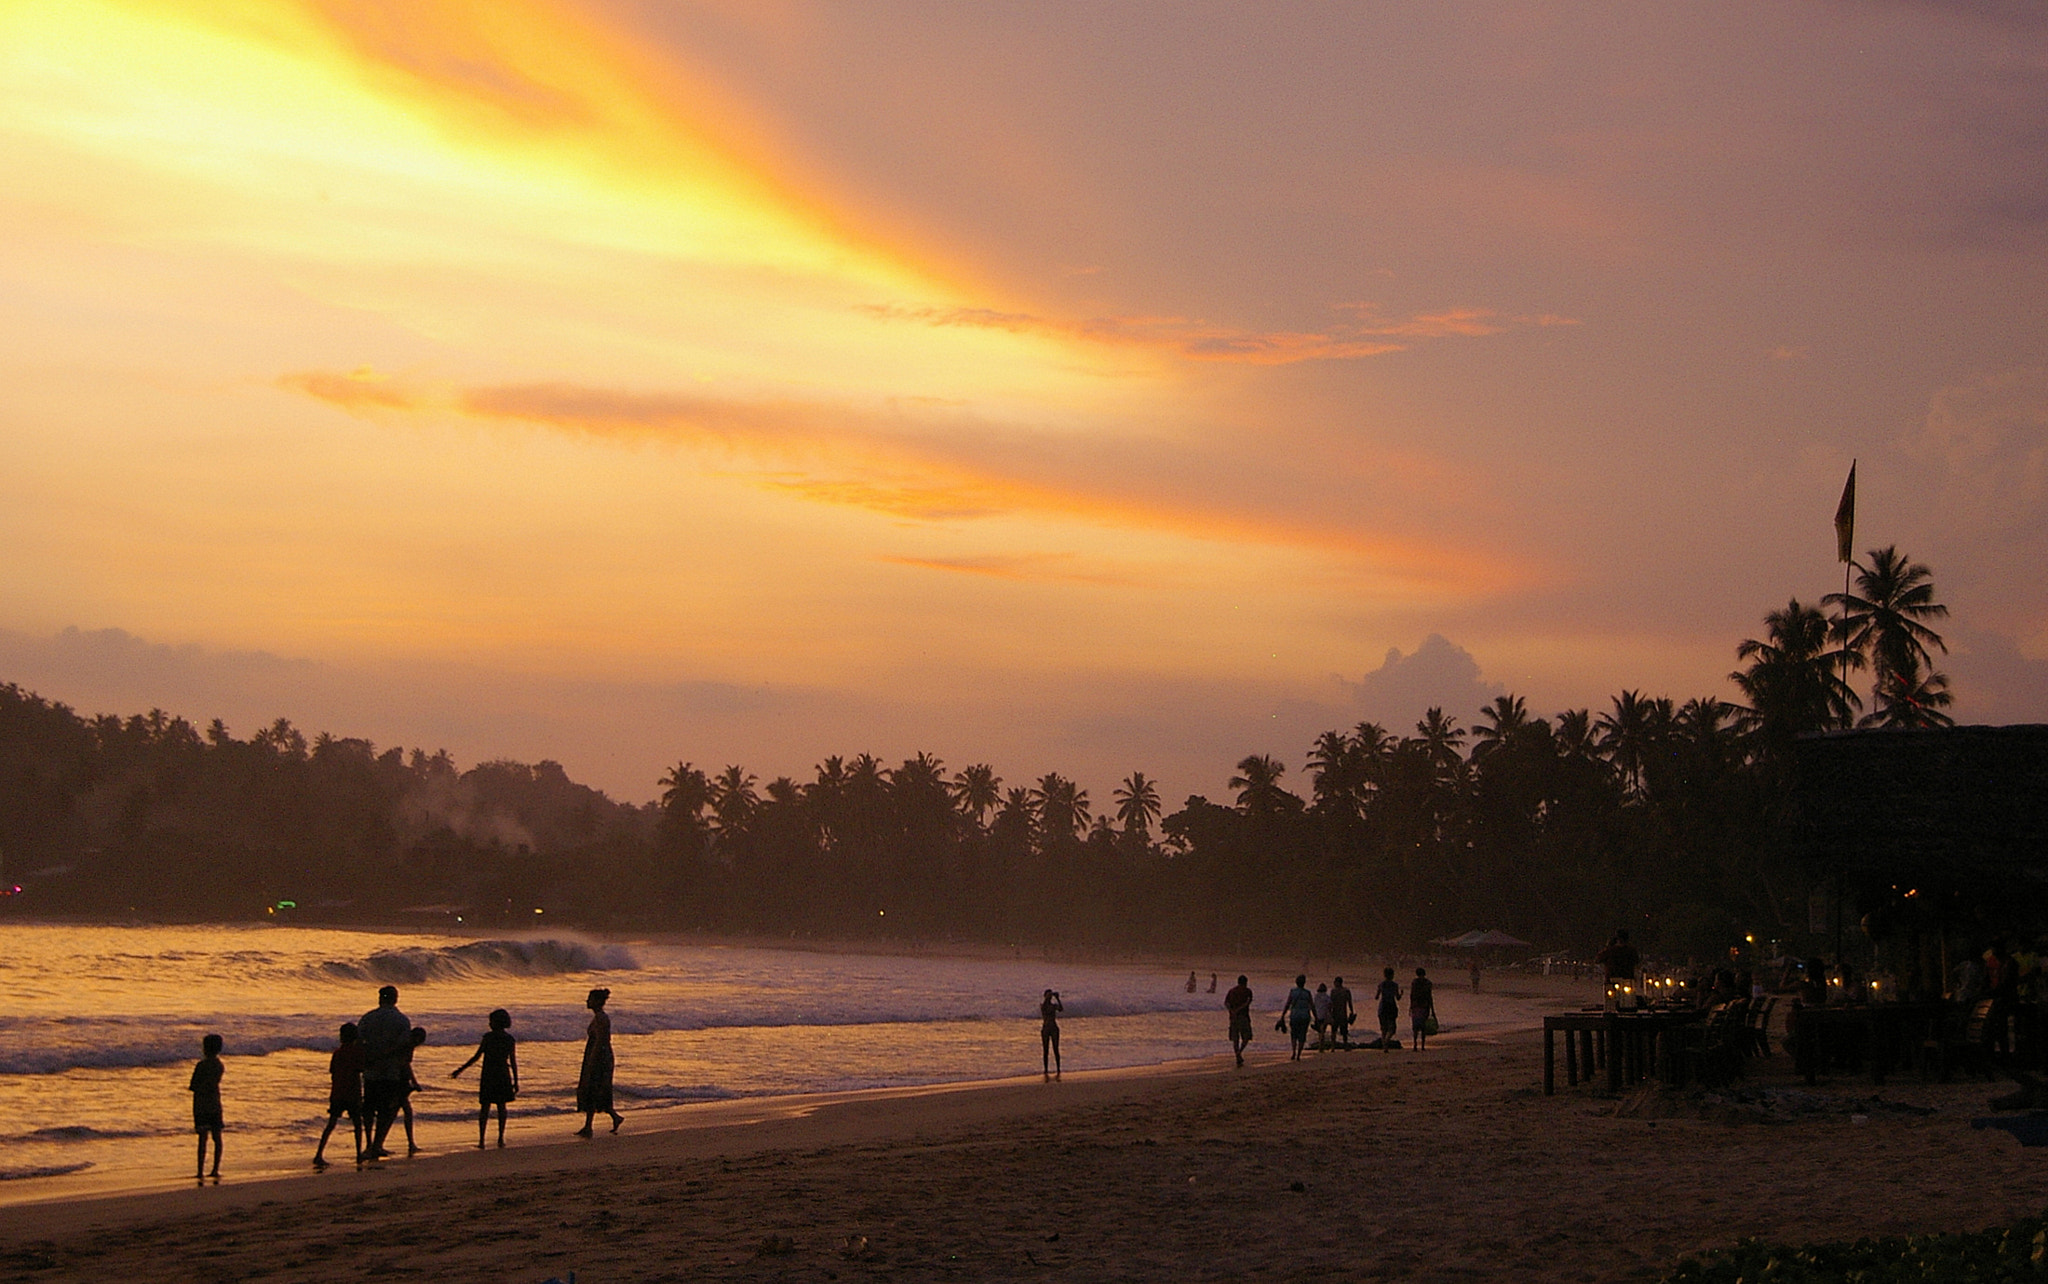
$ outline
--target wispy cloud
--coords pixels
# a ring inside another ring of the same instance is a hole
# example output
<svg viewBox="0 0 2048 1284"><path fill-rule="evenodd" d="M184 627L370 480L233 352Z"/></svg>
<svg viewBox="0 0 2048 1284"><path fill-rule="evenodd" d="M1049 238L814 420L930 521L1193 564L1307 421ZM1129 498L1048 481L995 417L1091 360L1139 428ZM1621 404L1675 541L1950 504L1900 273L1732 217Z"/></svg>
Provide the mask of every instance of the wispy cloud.
<svg viewBox="0 0 2048 1284"><path fill-rule="evenodd" d="M1349 319L1310 331L1261 331L1176 316L1108 316L1071 320L979 307L911 307L887 304L861 305L858 310L875 318L941 327L969 327L1042 334L1165 351L1187 360L1275 366L1311 361L1358 359L1406 350L1419 341L1458 337L1484 337L1519 328L1580 324L1574 319L1553 314L1512 315L1485 308L1453 308L1396 318L1382 317L1372 303L1343 303L1331 309Z"/></svg>
<svg viewBox="0 0 2048 1284"><path fill-rule="evenodd" d="M651 393L556 383L441 388L388 380L360 370L350 375L305 371L281 378L279 386L359 414L441 414L472 419L519 422L596 439L656 441L709 454L716 466L749 485L809 502L864 509L902 520L957 524L1010 516L1062 520L1215 542L1315 550L1366 563L1388 581L1486 590L1529 578L1530 568L1495 555L1304 515L1295 508L1242 499L1230 486L1163 482L1116 459L1102 443L1067 441L1055 449L1032 433L991 425L950 404L863 407L849 403L733 400L687 393ZM1025 561L906 559L904 563L968 574L1044 576L1046 566ZM1194 452L1183 457L1196 475L1228 475L1229 464Z"/></svg>
<svg viewBox="0 0 2048 1284"><path fill-rule="evenodd" d="M1088 569L1071 553L1032 553L943 558L900 556L882 557L883 562L924 569L1005 580L1077 583L1104 586L1126 586L1136 583L1132 576L1098 568Z"/></svg>

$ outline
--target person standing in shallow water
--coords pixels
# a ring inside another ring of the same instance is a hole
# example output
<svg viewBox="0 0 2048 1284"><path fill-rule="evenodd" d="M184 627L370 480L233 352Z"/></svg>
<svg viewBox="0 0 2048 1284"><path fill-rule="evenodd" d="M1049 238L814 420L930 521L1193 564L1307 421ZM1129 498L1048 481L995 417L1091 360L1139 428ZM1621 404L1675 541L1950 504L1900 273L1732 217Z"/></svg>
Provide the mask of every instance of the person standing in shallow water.
<svg viewBox="0 0 2048 1284"><path fill-rule="evenodd" d="M317 1144L313 1164L317 1168L325 1168L324 1149L340 1117L345 1113L351 1119L355 1140L354 1153L359 1164L363 1158L364 1138L362 1075L364 1062L362 1047L357 1040L357 1025L345 1022L339 1029L339 1043L330 1058L330 1098L326 1123Z"/></svg>
<svg viewBox="0 0 2048 1284"><path fill-rule="evenodd" d="M506 1009L496 1009L488 1015L489 1029L482 1037L476 1051L468 1060L451 1072L451 1078L460 1076L468 1067L482 1061L479 1079L479 1149L485 1148L487 1125L492 1106L496 1106L498 1118L498 1148L504 1148L508 1103L515 1099L518 1091L518 1074L515 1039L509 1034L510 1018Z"/></svg>
<svg viewBox="0 0 2048 1284"><path fill-rule="evenodd" d="M1240 975L1235 986L1224 995L1224 1003L1229 1019L1229 1035L1238 1068L1244 1065L1244 1051L1254 1037L1251 1013L1254 997L1246 976Z"/></svg>
<svg viewBox="0 0 2048 1284"><path fill-rule="evenodd" d="M1059 993L1048 988L1044 993L1040 1008L1041 1028L1042 1062L1046 1079L1050 1080L1060 1075L1060 1031L1057 1018L1063 1007Z"/></svg>
<svg viewBox="0 0 2048 1284"><path fill-rule="evenodd" d="M1433 1003L1433 982L1427 977L1425 968L1417 967L1409 991L1412 1047L1423 1051L1430 1024L1435 1018Z"/></svg>
<svg viewBox="0 0 2048 1284"><path fill-rule="evenodd" d="M594 1116L602 1111L612 1120L611 1131L616 1134L624 1119L614 1108L613 1085L615 1065L611 1041L611 1022L604 1009L611 992L605 988L596 988L589 992L586 1003L593 1016L588 1028L577 1092L577 1109L586 1114L585 1124L575 1135L586 1138L593 1136Z"/></svg>
<svg viewBox="0 0 2048 1284"><path fill-rule="evenodd" d="M220 1167L224 1121L220 1087L225 1068L220 1058L224 1040L219 1034L209 1033L202 1040L202 1057L195 1065L188 1086L192 1094L195 1131L198 1135L196 1179L203 1181L208 1175L205 1164L208 1139L212 1140L213 1156L211 1176L216 1179L220 1176Z"/></svg>

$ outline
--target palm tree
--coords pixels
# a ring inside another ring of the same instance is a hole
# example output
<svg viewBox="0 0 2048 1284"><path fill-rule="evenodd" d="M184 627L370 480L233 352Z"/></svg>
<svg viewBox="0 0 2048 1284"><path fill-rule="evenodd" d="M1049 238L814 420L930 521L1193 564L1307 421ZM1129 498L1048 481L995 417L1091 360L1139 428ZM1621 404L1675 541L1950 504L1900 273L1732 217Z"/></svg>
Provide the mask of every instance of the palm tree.
<svg viewBox="0 0 2048 1284"><path fill-rule="evenodd" d="M701 814L711 799L710 784L704 773L687 761L682 761L657 782L663 790L660 801L664 814L678 823L692 827L700 824Z"/></svg>
<svg viewBox="0 0 2048 1284"><path fill-rule="evenodd" d="M1642 697L1639 692L1626 689L1613 699L1613 711L1599 716L1594 723L1599 748L1605 752L1629 794L1642 793L1644 772L1660 730L1659 722L1668 720L1668 701L1662 702L1666 711L1665 719L1659 719L1659 701Z"/></svg>
<svg viewBox="0 0 2048 1284"><path fill-rule="evenodd" d="M1564 710L1558 714L1554 745L1559 757L1570 760L1591 759L1596 747L1596 742L1593 719L1588 709Z"/></svg>
<svg viewBox="0 0 2048 1284"><path fill-rule="evenodd" d="M1473 731L1474 745L1471 755L1475 760L1498 749L1517 733L1529 725L1525 701L1519 696L1501 695L1481 711L1481 717L1487 721Z"/></svg>
<svg viewBox="0 0 2048 1284"><path fill-rule="evenodd" d="M1369 762L1383 762L1398 745L1398 739L1378 722L1366 721L1356 725L1353 732L1352 741Z"/></svg>
<svg viewBox="0 0 2048 1284"><path fill-rule="evenodd" d="M1907 694L1920 685L1919 671L1933 669L1932 648L1946 652L1945 641L1922 621L1947 617L1947 607L1935 601L1930 569L1889 547L1868 551L1869 566L1857 566L1856 593L1829 594L1823 602L1841 608L1840 635L1847 647L1867 660L1873 672L1873 718L1889 716L1883 706L1888 694ZM1910 725L1913 713L1903 712L1904 722L1885 725Z"/></svg>
<svg viewBox="0 0 2048 1284"><path fill-rule="evenodd" d="M1037 831L1037 809L1032 790L1016 786L1007 791L991 823L991 832L1000 838L1007 837L1019 847L1029 846Z"/></svg>
<svg viewBox="0 0 2048 1284"><path fill-rule="evenodd" d="M753 789L757 779L738 765L730 765L710 783L710 805L722 831L735 831L745 826L757 809L759 800Z"/></svg>
<svg viewBox="0 0 2048 1284"><path fill-rule="evenodd" d="M1279 786L1279 780L1287 768L1278 759L1268 755L1250 755L1237 764L1238 774L1229 779L1228 786L1238 791L1240 808L1248 814L1257 817L1268 817L1290 808L1289 803L1297 805L1300 801Z"/></svg>
<svg viewBox="0 0 2048 1284"><path fill-rule="evenodd" d="M906 813L922 814L935 811L951 814L952 795L945 778L941 760L931 754L919 753L886 774L891 795L906 809Z"/></svg>
<svg viewBox="0 0 2048 1284"><path fill-rule="evenodd" d="M1112 793L1117 819L1123 823L1125 832L1143 835L1149 833L1149 824L1161 816L1162 808L1156 783L1140 772L1134 772Z"/></svg>
<svg viewBox="0 0 2048 1284"><path fill-rule="evenodd" d="M987 813L1000 804L1002 798L1001 781L991 766L984 764L973 764L954 774L951 786L953 795L962 812L970 817L978 829Z"/></svg>
<svg viewBox="0 0 2048 1284"><path fill-rule="evenodd" d="M1358 744L1341 732L1332 730L1322 733L1311 749L1306 762L1313 773L1312 787L1318 811L1355 817L1360 813L1365 783L1365 758Z"/></svg>
<svg viewBox="0 0 2048 1284"><path fill-rule="evenodd" d="M1953 702L1946 675L1932 672L1922 679L1915 664L1912 668L1890 672L1886 676L1886 683L1873 694L1877 709L1860 721L1859 726L1907 729L1953 726L1953 719L1943 711Z"/></svg>
<svg viewBox="0 0 2048 1284"><path fill-rule="evenodd" d="M1056 773L1050 773L1040 778L1030 795L1037 818L1039 831L1048 841L1072 838L1085 830L1091 814L1087 793Z"/></svg>
<svg viewBox="0 0 2048 1284"><path fill-rule="evenodd" d="M1440 779L1454 779L1463 765L1462 746L1467 733L1457 726L1454 719L1446 717L1441 708L1432 706L1417 724L1416 740L1428 761L1432 764Z"/></svg>
<svg viewBox="0 0 2048 1284"><path fill-rule="evenodd" d="M1737 657L1751 663L1729 675L1750 703L1738 711L1741 723L1767 746L1782 748L1798 735L1849 726L1861 701L1840 674L1843 667L1860 667L1863 657L1851 649L1830 649L1829 642L1835 631L1818 608L1802 604L1794 597L1783 610L1770 612L1765 618L1768 640L1747 639L1738 646Z"/></svg>

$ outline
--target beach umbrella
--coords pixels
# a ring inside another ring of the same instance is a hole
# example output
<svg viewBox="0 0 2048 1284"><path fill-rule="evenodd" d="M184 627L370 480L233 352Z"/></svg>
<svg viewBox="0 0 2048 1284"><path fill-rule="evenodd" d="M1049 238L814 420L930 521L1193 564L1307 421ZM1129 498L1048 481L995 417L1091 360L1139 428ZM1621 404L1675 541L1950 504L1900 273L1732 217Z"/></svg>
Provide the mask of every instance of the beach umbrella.
<svg viewBox="0 0 2048 1284"><path fill-rule="evenodd" d="M1530 943L1498 930L1474 931L1458 939L1454 944L1460 948L1510 947L1527 947Z"/></svg>

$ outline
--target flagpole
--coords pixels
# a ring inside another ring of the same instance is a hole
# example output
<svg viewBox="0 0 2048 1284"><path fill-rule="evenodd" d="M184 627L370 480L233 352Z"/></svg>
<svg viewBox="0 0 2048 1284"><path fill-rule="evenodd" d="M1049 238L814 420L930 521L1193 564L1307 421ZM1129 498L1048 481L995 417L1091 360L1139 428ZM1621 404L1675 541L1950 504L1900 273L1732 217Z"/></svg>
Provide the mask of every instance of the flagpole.
<svg viewBox="0 0 2048 1284"><path fill-rule="evenodd" d="M1838 633L1841 645L1839 682L1847 692L1847 656L1846 611L1853 567L1855 496L1857 461L1853 459L1834 521L1837 538L1838 559L1844 563L1844 585L1838 619ZM1845 700L1844 704L1845 728L1853 727L1853 720Z"/></svg>

